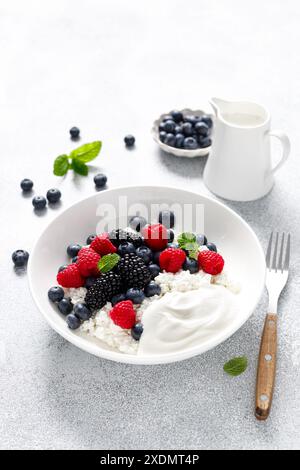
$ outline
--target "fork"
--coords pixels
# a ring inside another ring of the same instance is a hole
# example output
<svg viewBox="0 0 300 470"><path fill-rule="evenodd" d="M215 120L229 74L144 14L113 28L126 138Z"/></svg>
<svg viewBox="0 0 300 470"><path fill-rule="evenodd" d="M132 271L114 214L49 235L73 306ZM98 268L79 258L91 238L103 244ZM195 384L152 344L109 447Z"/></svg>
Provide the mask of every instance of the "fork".
<svg viewBox="0 0 300 470"><path fill-rule="evenodd" d="M269 297L269 302L268 313L266 317L259 356L257 377L256 396L256 404L255 415L258 420L266 420L269 416L272 404L275 381L277 353L277 332L278 314L277 316L278 301L282 291L287 282L289 270L290 254L290 233L286 236L284 232L280 238L278 231L275 236L272 231L269 242L266 257L267 274L266 275L266 285Z"/></svg>

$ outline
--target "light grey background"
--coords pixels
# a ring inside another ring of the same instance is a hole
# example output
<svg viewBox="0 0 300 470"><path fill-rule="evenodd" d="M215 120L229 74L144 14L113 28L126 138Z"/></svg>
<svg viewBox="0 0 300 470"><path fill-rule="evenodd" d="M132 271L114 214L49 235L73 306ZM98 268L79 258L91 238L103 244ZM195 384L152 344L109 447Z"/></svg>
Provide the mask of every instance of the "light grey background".
<svg viewBox="0 0 300 470"><path fill-rule="evenodd" d="M0 411L0 448L100 449L169 448L192 449L265 449L300 448L300 398L299 225L299 105L300 61L298 47L300 40L298 0L247 1L233 0L154 0L148 1L128 0L64 0L32 1L0 0L0 94L1 230ZM26 276L15 274L10 258L12 251L20 247L30 250L36 237L57 211L49 209L42 218L33 214L30 198L22 197L18 184L24 176L34 179L36 194L44 194L49 187L59 186L63 194L62 209L95 190L92 179L69 176L64 182L51 175L53 158L75 147L68 137L69 127L77 124L82 131L82 143L100 138L105 143L97 164L107 175L110 187L134 184L166 184L207 194L201 178L206 159L180 160L159 152L150 135L151 122L162 112L186 106L209 109L207 99L212 95L223 97L246 97L265 104L273 115L273 126L283 128L291 137L293 148L290 160L278 174L276 187L270 195L254 203L228 203L254 227L264 247L271 229L290 230L293 238L291 279L281 301L278 379L272 416L267 423L257 423L253 415L256 362L267 299L265 294L253 317L234 337L213 351L182 363L156 367L137 367L116 364L90 356L67 343L49 328L33 303L28 288ZM241 378L231 379L223 374L222 365L228 358L245 353L251 362L248 371ZM135 151L125 151L122 139L129 132L137 136Z"/></svg>

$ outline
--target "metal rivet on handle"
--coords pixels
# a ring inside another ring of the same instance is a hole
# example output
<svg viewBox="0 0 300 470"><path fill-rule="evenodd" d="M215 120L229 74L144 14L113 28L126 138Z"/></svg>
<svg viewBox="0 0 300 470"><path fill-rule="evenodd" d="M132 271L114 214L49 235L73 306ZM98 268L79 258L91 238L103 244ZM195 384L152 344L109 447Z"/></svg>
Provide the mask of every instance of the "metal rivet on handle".
<svg viewBox="0 0 300 470"><path fill-rule="evenodd" d="M260 400L263 402L269 401L268 400L268 396L263 394L263 395L260 396Z"/></svg>
<svg viewBox="0 0 300 470"><path fill-rule="evenodd" d="M272 355L268 354L265 355L265 360L268 362L272 361L273 357L272 359Z"/></svg>

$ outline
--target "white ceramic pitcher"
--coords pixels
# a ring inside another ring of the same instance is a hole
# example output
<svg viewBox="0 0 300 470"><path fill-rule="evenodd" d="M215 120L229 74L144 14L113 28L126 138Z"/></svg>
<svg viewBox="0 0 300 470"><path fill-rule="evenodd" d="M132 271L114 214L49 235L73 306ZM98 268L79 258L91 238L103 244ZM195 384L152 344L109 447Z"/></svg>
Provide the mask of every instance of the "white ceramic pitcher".
<svg viewBox="0 0 300 470"><path fill-rule="evenodd" d="M249 102L231 102L212 97L210 101L216 115L214 127L212 152L208 159L204 172L204 182L211 191L221 197L232 200L241 201L251 201L262 197L270 191L274 183L274 173L283 165L290 153L290 140L282 131L272 131L270 127L271 121L269 112L263 106ZM271 136L278 138L282 145L283 150L281 159L274 167L272 163L270 140Z"/></svg>

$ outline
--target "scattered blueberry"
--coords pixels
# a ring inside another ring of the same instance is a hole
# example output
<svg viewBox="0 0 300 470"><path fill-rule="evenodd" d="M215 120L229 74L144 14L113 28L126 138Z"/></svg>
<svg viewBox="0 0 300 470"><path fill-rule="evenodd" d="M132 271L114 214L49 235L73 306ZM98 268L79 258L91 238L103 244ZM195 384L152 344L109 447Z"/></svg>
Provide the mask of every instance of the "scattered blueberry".
<svg viewBox="0 0 300 470"><path fill-rule="evenodd" d="M211 242L207 242L209 243L206 243L207 248L211 251L217 252L217 248L215 244Z"/></svg>
<svg viewBox="0 0 300 470"><path fill-rule="evenodd" d="M182 267L183 270L188 271L192 274L194 274L198 272L199 270L199 268L197 260L191 259L187 257Z"/></svg>
<svg viewBox="0 0 300 470"><path fill-rule="evenodd" d="M124 241L124 242L121 243L118 248L118 253L120 256L124 256L125 254L134 253L136 252L136 248L135 247L132 243Z"/></svg>
<svg viewBox="0 0 300 470"><path fill-rule="evenodd" d="M211 129L213 125L213 121L211 117L206 115L203 115L201 119L207 126Z"/></svg>
<svg viewBox="0 0 300 470"><path fill-rule="evenodd" d="M194 128L197 133L198 134L202 136L207 137L207 136L209 132L209 127L203 122L200 121L195 124Z"/></svg>
<svg viewBox="0 0 300 470"><path fill-rule="evenodd" d="M147 223L147 221L144 217L140 216L134 216L130 218L129 223L130 227L135 230L139 232Z"/></svg>
<svg viewBox="0 0 300 470"><path fill-rule="evenodd" d="M144 292L146 296L147 297L151 297L155 295L160 295L161 291L161 289L160 285L153 281L152 281L145 287Z"/></svg>
<svg viewBox="0 0 300 470"><path fill-rule="evenodd" d="M64 298L58 302L58 308L60 312L64 315L67 315L72 312L73 308L73 304L71 303L70 299Z"/></svg>
<svg viewBox="0 0 300 470"><path fill-rule="evenodd" d="M177 123L181 123L179 122L183 121L183 116L182 112L181 112L177 110L173 110L171 113L172 119Z"/></svg>
<svg viewBox="0 0 300 470"><path fill-rule="evenodd" d="M79 318L75 315L73 314L69 314L66 319L68 327L73 330L77 329L79 328L81 323Z"/></svg>
<svg viewBox="0 0 300 470"><path fill-rule="evenodd" d="M165 143L167 145L172 146L174 147L176 142L176 138L174 134L170 133L169 132L166 136L164 144Z"/></svg>
<svg viewBox="0 0 300 470"><path fill-rule="evenodd" d="M182 126L182 131L183 135L187 137L192 136L193 132L193 127L191 123L189 122L185 122Z"/></svg>
<svg viewBox="0 0 300 470"><path fill-rule="evenodd" d="M91 277L87 277L85 280L85 287L88 289L94 284L97 279L96 277L90 276Z"/></svg>
<svg viewBox="0 0 300 470"><path fill-rule="evenodd" d="M168 133L174 133L175 131L176 123L172 120L167 120L165 123L165 131Z"/></svg>
<svg viewBox="0 0 300 470"><path fill-rule="evenodd" d="M58 273L63 271L65 269L67 269L65 268L69 265L63 265L59 267L58 272Z"/></svg>
<svg viewBox="0 0 300 470"><path fill-rule="evenodd" d="M205 235L203 234L198 234L196 237L196 241L199 246L202 246L207 244L207 239Z"/></svg>
<svg viewBox="0 0 300 470"><path fill-rule="evenodd" d="M164 143L166 139L167 133L164 131L160 131L159 134L160 141Z"/></svg>
<svg viewBox="0 0 300 470"><path fill-rule="evenodd" d="M37 196L32 199L32 203L34 207L34 209L38 211L39 210L43 210L46 206L46 202L47 204L46 198L42 196Z"/></svg>
<svg viewBox="0 0 300 470"><path fill-rule="evenodd" d="M81 320L85 321L89 319L92 315L92 314L88 307L83 303L76 303L74 306L73 311L74 315L75 315Z"/></svg>
<svg viewBox="0 0 300 470"><path fill-rule="evenodd" d="M57 189L53 188L49 190L48 189L46 196L48 200L48 202L53 204L57 203L60 200L61 196L61 192Z"/></svg>
<svg viewBox="0 0 300 470"><path fill-rule="evenodd" d="M164 225L167 228L173 228L175 223L175 216L173 211L167 210L163 210L159 212L159 216L158 219L159 223Z"/></svg>
<svg viewBox="0 0 300 470"><path fill-rule="evenodd" d="M78 244L72 244L67 247L67 253L70 258L73 258L78 255L78 254L82 247Z"/></svg>
<svg viewBox="0 0 300 470"><path fill-rule="evenodd" d="M168 242L171 243L175 240L174 239L175 235L173 230L172 229L168 229L167 232L168 238Z"/></svg>
<svg viewBox="0 0 300 470"><path fill-rule="evenodd" d="M79 128L74 126L74 127L71 128L69 132L70 132L71 138L75 138L74 139L78 138L80 133L80 129Z"/></svg>
<svg viewBox="0 0 300 470"><path fill-rule="evenodd" d="M112 297L111 302L112 306L114 306L118 303L122 301L126 300L126 295L122 293L121 293L119 294L118 294Z"/></svg>
<svg viewBox="0 0 300 470"><path fill-rule="evenodd" d="M23 179L20 184L21 188L24 192L28 192L32 190L33 186L33 182L29 179L25 178L27 179Z"/></svg>
<svg viewBox="0 0 300 470"><path fill-rule="evenodd" d="M157 251L153 253L153 262L158 265L159 265L159 258L162 251Z"/></svg>
<svg viewBox="0 0 300 470"><path fill-rule="evenodd" d="M107 178L106 175L100 173L96 175L95 174L94 181L95 185L97 188L101 188L105 186L107 182Z"/></svg>
<svg viewBox="0 0 300 470"><path fill-rule="evenodd" d="M74 256L76 257L73 257L71 261L72 263L73 264L77 262L78 260L78 256Z"/></svg>
<svg viewBox="0 0 300 470"><path fill-rule="evenodd" d="M160 271L160 267L156 264L150 264L148 267L149 270L151 274L151 278L153 279L159 275Z"/></svg>
<svg viewBox="0 0 300 470"><path fill-rule="evenodd" d="M185 138L183 134L179 133L175 136L175 147L178 148L183 148Z"/></svg>
<svg viewBox="0 0 300 470"><path fill-rule="evenodd" d="M89 245L93 242L92 241L98 236L96 234L92 234L90 235L89 235L86 241L86 244Z"/></svg>
<svg viewBox="0 0 300 470"><path fill-rule="evenodd" d="M12 253L12 260L15 266L18 267L22 267L26 265L28 261L29 257L29 253L27 251L23 250L17 250Z"/></svg>
<svg viewBox="0 0 300 470"><path fill-rule="evenodd" d="M55 287L51 287L48 291L48 298L53 302L57 302L61 301L64 297L64 290L59 286L53 286Z"/></svg>
<svg viewBox="0 0 300 470"><path fill-rule="evenodd" d="M146 263L144 264L149 264L152 259L153 255L151 250L149 247L145 246L141 246L136 249L136 255L143 259L143 261Z"/></svg>
<svg viewBox="0 0 300 470"><path fill-rule="evenodd" d="M139 289L135 288L131 288L127 290L126 294L126 298L127 300L131 300L134 304L141 304L145 298L145 295L143 291Z"/></svg>
<svg viewBox="0 0 300 470"><path fill-rule="evenodd" d="M134 146L135 142L135 137L132 135L128 135L126 136L125 136L124 140L126 147L130 147Z"/></svg>
<svg viewBox="0 0 300 470"><path fill-rule="evenodd" d="M131 334L134 340L139 341L141 336L143 332L143 327L141 323L137 323L131 330Z"/></svg>
<svg viewBox="0 0 300 470"><path fill-rule="evenodd" d="M211 146L212 144L212 140L208 137L206 138L204 138L199 140L199 144L201 148L206 148Z"/></svg>
<svg viewBox="0 0 300 470"><path fill-rule="evenodd" d="M198 148L198 144L196 139L193 137L186 137L184 141L183 147L186 149L192 150Z"/></svg>

